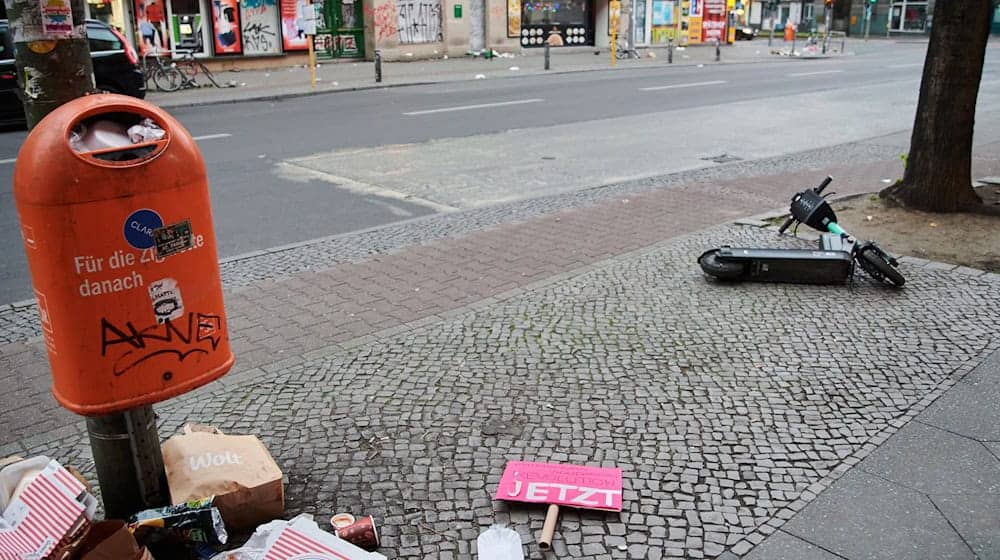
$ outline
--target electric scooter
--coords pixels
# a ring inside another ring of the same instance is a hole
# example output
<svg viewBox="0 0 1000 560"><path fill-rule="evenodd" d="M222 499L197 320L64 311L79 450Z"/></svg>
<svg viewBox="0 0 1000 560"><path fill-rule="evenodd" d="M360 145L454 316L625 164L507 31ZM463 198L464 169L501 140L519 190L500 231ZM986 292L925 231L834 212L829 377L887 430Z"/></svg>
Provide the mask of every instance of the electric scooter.
<svg viewBox="0 0 1000 560"><path fill-rule="evenodd" d="M821 193L833 180L828 176L818 187L797 193L791 200L791 215L779 229L779 234L783 234L794 222L802 223L822 232L817 250L745 248L724 246L706 251L697 259L702 269L707 275L720 280L823 284L842 284L853 278L855 263L873 278L896 287L902 287L906 281L897 269L899 261L872 241L859 243L837 224L835 212Z"/></svg>

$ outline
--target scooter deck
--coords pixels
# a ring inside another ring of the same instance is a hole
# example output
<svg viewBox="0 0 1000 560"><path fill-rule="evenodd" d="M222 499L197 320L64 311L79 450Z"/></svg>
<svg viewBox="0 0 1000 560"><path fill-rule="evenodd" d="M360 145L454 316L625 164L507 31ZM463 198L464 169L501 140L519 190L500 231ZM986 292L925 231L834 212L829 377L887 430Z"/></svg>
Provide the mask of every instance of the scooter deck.
<svg viewBox="0 0 1000 560"><path fill-rule="evenodd" d="M723 247L718 250L718 261L744 264L742 279L752 281L817 284L844 284L850 276L853 265L851 253L844 251L832 251L788 249L737 248Z"/></svg>

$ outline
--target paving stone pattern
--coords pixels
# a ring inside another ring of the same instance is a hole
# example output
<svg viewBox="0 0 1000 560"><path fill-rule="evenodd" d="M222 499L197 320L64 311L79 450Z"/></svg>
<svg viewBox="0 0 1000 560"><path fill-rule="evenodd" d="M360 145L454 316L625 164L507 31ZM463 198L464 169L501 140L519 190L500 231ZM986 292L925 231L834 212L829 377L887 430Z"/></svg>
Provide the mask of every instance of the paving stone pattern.
<svg viewBox="0 0 1000 560"><path fill-rule="evenodd" d="M782 205L790 193L815 173L801 173L715 183L691 183L615 197L586 206L518 220L424 244L394 249L388 254L371 256L357 263L346 263L321 272L305 271L228 290L226 302L237 373L292 361L301 355L442 312L527 284L675 236ZM4 374L20 385L17 393L0 399L0 438L0 444L68 426L78 419L60 408L50 396L45 348L37 338L32 344L0 344L0 366L16 361ZM872 169L864 173L853 172L840 182L844 191L866 190ZM370 233L392 240L396 226ZM414 223L418 236L425 223ZM346 240L333 239L338 246Z"/></svg>
<svg viewBox="0 0 1000 560"><path fill-rule="evenodd" d="M526 220L560 211L584 207L616 198L635 195L659 189L699 183L729 182L735 189L718 202L739 209L740 193L749 177L756 177L757 189L773 194L773 206L780 207L795 192L820 180L813 169L823 167L838 176L837 189L840 193L870 191L879 188L878 178L898 175L900 147L884 145L875 140L785 156L725 165L631 181L573 193L544 197L475 210L435 216L371 231L338 236L275 248L224 260L220 267L224 286L229 290L305 271L321 271L342 263L358 262L369 259L374 255L390 253L409 246L462 235L503 224ZM39 336L37 311L32 303L13 307L0 305L0 344ZM842 161L853 161L852 167L843 166Z"/></svg>
<svg viewBox="0 0 1000 560"><path fill-rule="evenodd" d="M704 279L692 257L705 248L721 244L774 245L772 231L733 226L688 235L599 263L528 289L516 289L488 304L475 304L404 329L393 329L352 347L223 387L200 391L158 406L164 437L188 421L209 422L231 433L259 433L287 474L288 513L310 512L322 519L339 510L376 515L384 536L382 552L391 558L471 558L477 534L494 522L509 524L521 534L529 558L542 558L535 544L545 510L491 501L505 462L514 459L614 465L624 469L624 511L620 514L564 510L554 544L556 556L579 558L713 558L724 554L745 554L936 396L938 391L1000 344L992 327L1000 320L1000 275L965 275L947 268L905 263L906 289L892 290L859 276L853 287L715 283ZM62 439L27 445L29 453L49 453L94 474L85 438L79 427Z"/></svg>

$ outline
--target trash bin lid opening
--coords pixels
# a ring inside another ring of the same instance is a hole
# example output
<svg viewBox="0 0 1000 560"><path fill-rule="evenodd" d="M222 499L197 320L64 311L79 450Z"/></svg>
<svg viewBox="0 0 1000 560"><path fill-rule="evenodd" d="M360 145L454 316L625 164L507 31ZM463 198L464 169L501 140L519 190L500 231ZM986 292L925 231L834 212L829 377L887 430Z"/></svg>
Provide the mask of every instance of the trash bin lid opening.
<svg viewBox="0 0 1000 560"><path fill-rule="evenodd" d="M113 111L86 114L70 126L66 136L71 149L80 157L89 162L105 166L119 167L140 164L157 156L169 142L169 135L153 116L140 113Z"/></svg>

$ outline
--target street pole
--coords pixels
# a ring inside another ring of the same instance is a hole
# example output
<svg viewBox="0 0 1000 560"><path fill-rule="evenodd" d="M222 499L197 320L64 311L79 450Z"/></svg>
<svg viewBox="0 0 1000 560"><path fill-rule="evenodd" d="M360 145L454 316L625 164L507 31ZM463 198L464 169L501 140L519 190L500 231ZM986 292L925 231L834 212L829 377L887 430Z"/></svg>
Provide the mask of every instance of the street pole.
<svg viewBox="0 0 1000 560"><path fill-rule="evenodd" d="M382 64L381 53L379 49L376 49L374 57L375 77L375 83L382 83ZM547 69L547 63L545 68Z"/></svg>
<svg viewBox="0 0 1000 560"><path fill-rule="evenodd" d="M83 0L56 0L45 2L26 0L7 0L6 6L15 45L14 54L18 83L29 130L49 113L66 102L93 92L94 84L93 71L87 38Z"/></svg>
<svg viewBox="0 0 1000 560"><path fill-rule="evenodd" d="M547 40L544 45L544 70L550 70L550 44Z"/></svg>
<svg viewBox="0 0 1000 560"><path fill-rule="evenodd" d="M867 42L869 38L871 19L873 10L870 3L868 3L865 8L866 12L864 34L864 38Z"/></svg>
<svg viewBox="0 0 1000 560"><path fill-rule="evenodd" d="M673 40L672 38L668 40L668 64L672 64L673 62L673 55L674 47Z"/></svg>
<svg viewBox="0 0 1000 560"><path fill-rule="evenodd" d="M142 406L120 413L88 417L86 423L105 511L105 518L127 518L138 511L170 504L154 412L151 406Z"/></svg>
<svg viewBox="0 0 1000 560"><path fill-rule="evenodd" d="M768 47L772 46L774 36L775 26L775 9L773 4L769 4L770 26L770 31L768 41Z"/></svg>
<svg viewBox="0 0 1000 560"><path fill-rule="evenodd" d="M33 128L49 113L64 103L94 92L93 70L86 30L84 6L82 0L7 0L7 12L14 35L16 69L28 127ZM86 418L86 423L103 500L106 518L125 517L148 507L164 505L169 501L159 441L152 406L143 406L123 412Z"/></svg>

